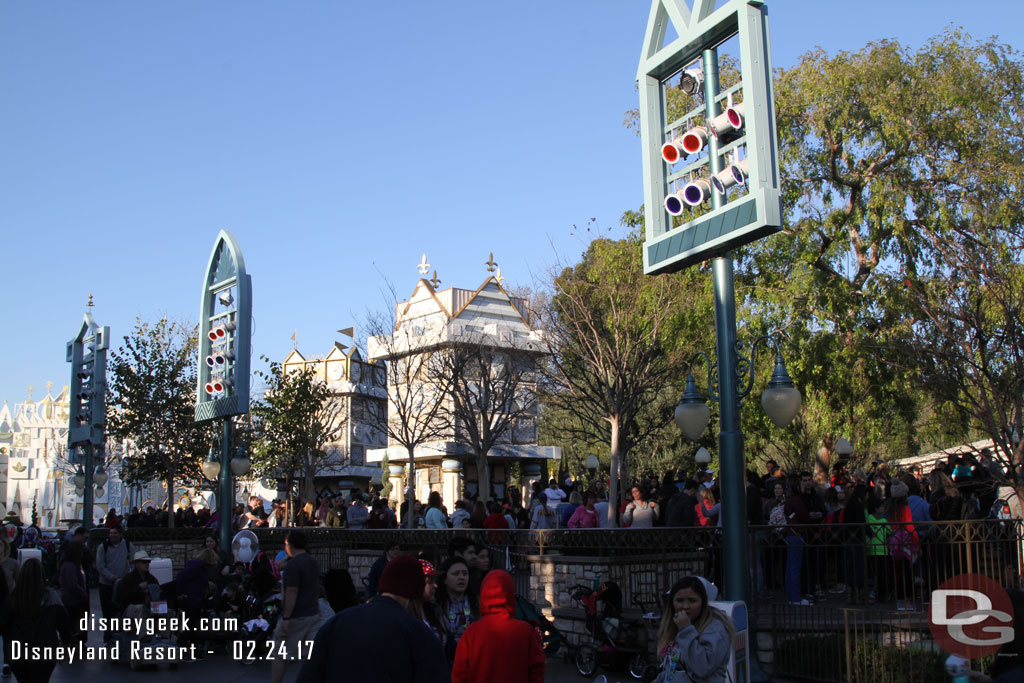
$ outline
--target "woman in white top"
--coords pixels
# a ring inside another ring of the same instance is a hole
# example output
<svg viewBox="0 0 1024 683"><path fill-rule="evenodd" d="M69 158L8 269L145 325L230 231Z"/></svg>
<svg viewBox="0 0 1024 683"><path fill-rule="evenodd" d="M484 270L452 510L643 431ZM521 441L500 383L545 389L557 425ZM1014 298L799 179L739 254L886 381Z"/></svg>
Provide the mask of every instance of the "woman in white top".
<svg viewBox="0 0 1024 683"><path fill-rule="evenodd" d="M659 508L656 502L646 500L646 496L639 487L633 486L632 491L633 500L628 504L623 514L623 523L628 525L632 528L652 528L659 515Z"/></svg>

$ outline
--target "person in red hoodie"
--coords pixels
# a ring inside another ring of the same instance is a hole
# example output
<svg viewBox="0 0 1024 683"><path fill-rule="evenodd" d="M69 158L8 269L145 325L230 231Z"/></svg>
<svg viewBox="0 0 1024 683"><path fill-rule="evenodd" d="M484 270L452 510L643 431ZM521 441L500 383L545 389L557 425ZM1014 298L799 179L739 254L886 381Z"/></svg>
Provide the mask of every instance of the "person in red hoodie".
<svg viewBox="0 0 1024 683"><path fill-rule="evenodd" d="M545 659L540 634L526 622L515 618L515 597L512 577L503 570L492 570L483 579L480 598L480 618L468 627L457 646L451 677L453 683L543 683L545 670Z"/></svg>

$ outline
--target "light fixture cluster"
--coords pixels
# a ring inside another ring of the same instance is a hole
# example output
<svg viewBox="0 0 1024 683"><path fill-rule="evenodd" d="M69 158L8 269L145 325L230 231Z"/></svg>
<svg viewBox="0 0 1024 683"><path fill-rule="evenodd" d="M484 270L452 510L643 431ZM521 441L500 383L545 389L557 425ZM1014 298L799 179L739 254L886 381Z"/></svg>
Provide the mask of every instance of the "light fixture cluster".
<svg viewBox="0 0 1024 683"><path fill-rule="evenodd" d="M244 447L239 446L236 450L235 456L230 461L229 466L233 475L237 477L245 476L250 470L252 464ZM203 462L201 467L204 477L211 481L216 481L220 475L221 469L221 462L213 445L211 445L207 459Z"/></svg>
<svg viewBox="0 0 1024 683"><path fill-rule="evenodd" d="M233 365L236 356L233 348L234 342L235 323L226 318L224 321L210 329L207 335L210 345L210 353L206 356L205 361L210 370L210 378L204 387L207 394L211 396L219 396L230 392L235 382L231 377Z"/></svg>
<svg viewBox="0 0 1024 683"><path fill-rule="evenodd" d="M670 137L661 147L662 160L671 166L704 152L712 138L722 143L738 138L744 134L745 119L744 102L734 104L730 101L724 112L713 118L704 125L691 127L681 134ZM737 160L734 155L728 162L724 170L708 177L692 178L681 187L666 195L664 202L665 209L671 216L681 215L687 208L696 208L706 203L711 197L713 192L724 195L733 187L746 185L749 172L749 164L746 158ZM684 71L680 79L679 88L683 93L693 97L701 96L704 77L702 68L694 67Z"/></svg>
<svg viewBox="0 0 1024 683"><path fill-rule="evenodd" d="M770 421L778 428L784 428L790 424L799 412L802 404L802 397L788 373L781 353L776 351L775 366L767 388L762 394L761 399L762 407ZM687 438L692 441L697 441L707 428L710 420L711 410L698 390L691 370L688 374L682 399L674 411L675 422Z"/></svg>

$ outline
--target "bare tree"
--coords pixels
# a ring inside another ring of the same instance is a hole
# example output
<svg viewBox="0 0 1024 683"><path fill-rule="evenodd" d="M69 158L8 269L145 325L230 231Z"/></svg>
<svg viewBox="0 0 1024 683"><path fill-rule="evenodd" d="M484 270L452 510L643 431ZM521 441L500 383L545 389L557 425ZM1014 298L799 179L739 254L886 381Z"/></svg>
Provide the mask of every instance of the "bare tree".
<svg viewBox="0 0 1024 683"><path fill-rule="evenodd" d="M915 307L918 319L911 325L912 339L904 351L911 364L922 372L924 383L934 398L952 408L960 418L962 431L978 427L993 440L993 458L1008 475L1001 483L1014 487L1021 497L1022 454L1024 450L1024 352L1024 237L1017 224L1006 230L990 226L986 231L963 231L958 238L933 241L942 257L941 265L928 278L905 276L906 292Z"/></svg>
<svg viewBox="0 0 1024 683"><path fill-rule="evenodd" d="M405 491L406 517L403 521L412 529L415 524L415 450L429 442L445 438L452 432L449 409L445 408L452 379L443 372L444 363L438 353L446 331L443 323L428 324L423 321L403 321L393 288L390 287L393 315L371 313L365 325L368 335L367 356L372 362L383 361L387 363L387 419L378 421L384 423L389 443L405 450L409 465L409 481Z"/></svg>
<svg viewBox="0 0 1024 683"><path fill-rule="evenodd" d="M581 263L552 277L554 293L550 307L543 313L548 352L545 400L568 413L596 434L608 433L610 453L609 525L615 526L620 479L628 481L627 459L630 442L638 433L637 417L649 399L657 395L670 379L670 357L663 345L667 328L676 313L681 291L669 276L644 277L637 240L613 241L601 238L591 243Z"/></svg>
<svg viewBox="0 0 1024 683"><path fill-rule="evenodd" d="M531 438L523 435L525 441L535 442L537 409L536 378L536 353L499 346L493 335L475 334L465 341L445 346L437 352L438 362L433 370L440 373L439 384L448 381L450 400L444 404L451 417L449 421L454 425L455 440L471 450L476 465L480 499L486 502L491 498L488 453L497 445L521 440L516 438L518 432L528 431Z"/></svg>

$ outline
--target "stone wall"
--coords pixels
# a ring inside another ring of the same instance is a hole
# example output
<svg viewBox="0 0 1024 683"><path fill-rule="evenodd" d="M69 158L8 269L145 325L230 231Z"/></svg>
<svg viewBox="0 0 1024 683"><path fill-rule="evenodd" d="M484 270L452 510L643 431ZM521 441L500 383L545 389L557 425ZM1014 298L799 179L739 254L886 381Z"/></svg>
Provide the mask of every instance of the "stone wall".
<svg viewBox="0 0 1024 683"><path fill-rule="evenodd" d="M704 574L706 566L706 554L689 552L655 555L636 555L624 557L605 557L552 554L525 556L525 563L528 568L528 586L525 597L542 611L568 639L573 645L590 638L585 629L585 612L572 598L573 587L579 585L593 588L595 583L614 582L621 588L623 617L639 621L644 612L661 612L661 596L676 579L692 574Z"/></svg>
<svg viewBox="0 0 1024 683"><path fill-rule="evenodd" d="M161 541L131 541L136 551L144 550L153 558L170 558L175 573L183 569L188 560L195 558L203 547L201 542L187 541L173 541L169 542Z"/></svg>

